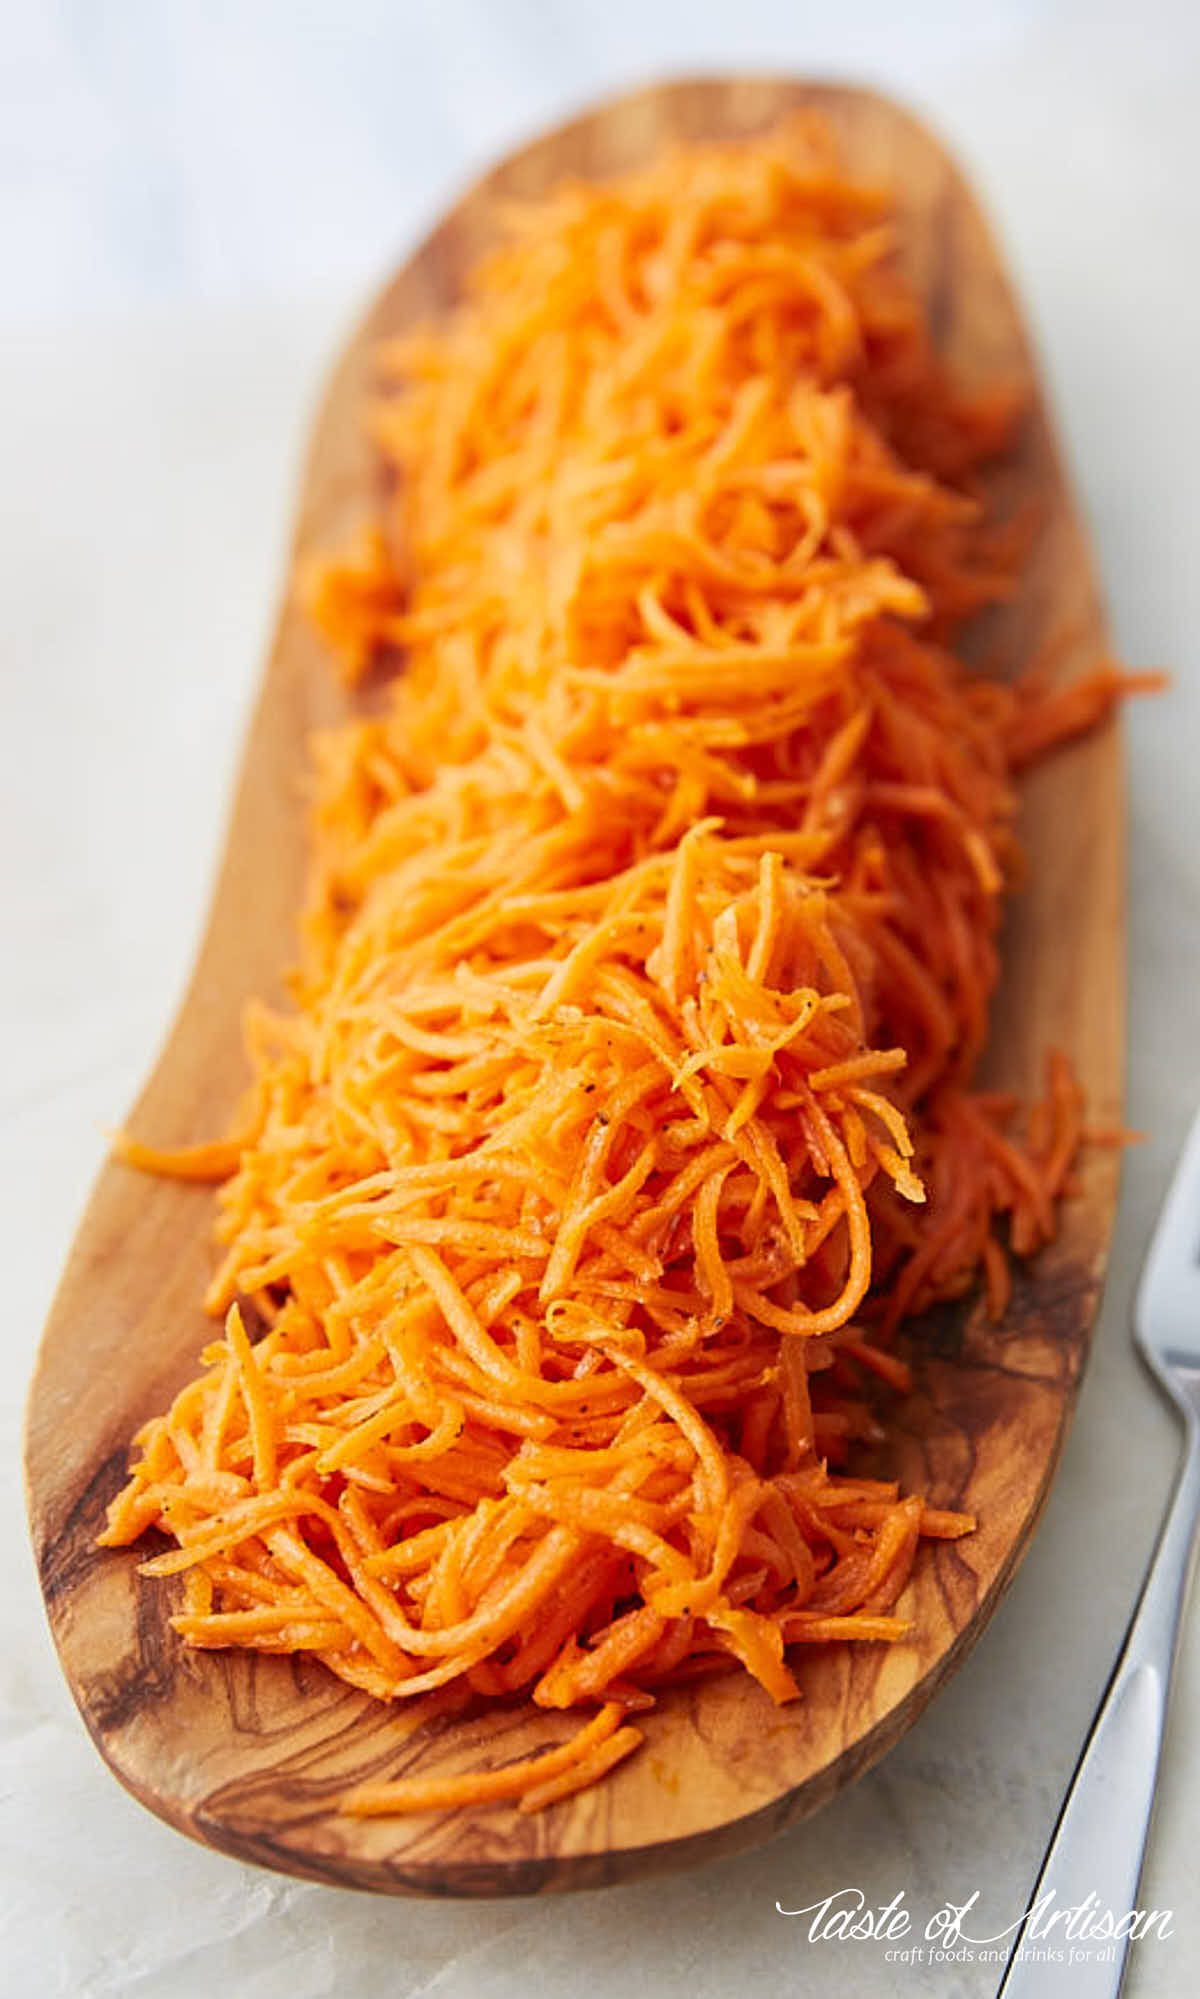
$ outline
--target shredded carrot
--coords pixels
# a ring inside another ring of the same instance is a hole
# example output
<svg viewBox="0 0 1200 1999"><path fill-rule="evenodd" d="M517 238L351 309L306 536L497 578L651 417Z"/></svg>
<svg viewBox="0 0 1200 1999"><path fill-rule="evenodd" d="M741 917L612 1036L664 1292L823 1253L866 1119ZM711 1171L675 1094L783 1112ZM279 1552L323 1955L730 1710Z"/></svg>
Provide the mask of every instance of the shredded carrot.
<svg viewBox="0 0 1200 1999"><path fill-rule="evenodd" d="M114 1138L113 1153L122 1162L143 1171L167 1177L204 1182L220 1182L236 1171L240 1160L241 1147L237 1140L207 1142L174 1148L154 1147L138 1141L124 1132Z"/></svg>
<svg viewBox="0 0 1200 1999"><path fill-rule="evenodd" d="M796 1695L788 1646L904 1641L900 1599L922 1540L970 1533L975 1520L846 1470L858 1443L886 1440L878 1397L908 1390L911 1363L889 1347L900 1322L982 1280L995 1317L1010 1306L1010 1261L1050 1239L1084 1133L1082 1096L1061 1053L1023 1129L1014 1103L969 1087L986 1034L1004 888L1017 863L1015 768L1103 719L1135 682L1108 666L1063 689L1040 668L1005 685L969 673L950 647L961 620L1011 589L1020 533L986 517L977 471L1020 421L1019 384L966 396L949 383L893 256L886 195L846 180L822 131L807 122L766 141L678 153L607 185L572 185L515 218L447 321L387 345L370 424L394 497L350 556L309 562L300 588L352 684L380 661L399 662L383 700L317 739L313 853L293 1011L249 1023L254 1082L234 1141L170 1151L122 1137L117 1156L152 1171L223 1180L210 1309L226 1326L169 1412L149 1423L102 1540L123 1546L157 1525L177 1544L143 1570L184 1577L183 1641L313 1653L352 1685L396 1703L527 1696L538 1709L601 1707L571 1743L504 1769L368 1785L344 1801L355 1814L560 1802L639 1746L623 1716L672 1685L740 1664L779 1702Z"/></svg>
<svg viewBox="0 0 1200 1999"><path fill-rule="evenodd" d="M461 1803L521 1798L545 1789L553 1780L569 1773L591 1752L624 1733L633 1739L626 1746L635 1747L639 1731L619 1729L623 1711L618 1703L607 1703L589 1723L561 1747L487 1772L466 1772L456 1776L416 1776L387 1783L362 1785L346 1795L341 1809L356 1816L379 1816L452 1808Z"/></svg>
<svg viewBox="0 0 1200 1999"><path fill-rule="evenodd" d="M643 1730L627 1725L581 1754L574 1766L531 1786L521 1794L516 1808L525 1814L539 1811L595 1783L619 1762L639 1747L644 1739Z"/></svg>

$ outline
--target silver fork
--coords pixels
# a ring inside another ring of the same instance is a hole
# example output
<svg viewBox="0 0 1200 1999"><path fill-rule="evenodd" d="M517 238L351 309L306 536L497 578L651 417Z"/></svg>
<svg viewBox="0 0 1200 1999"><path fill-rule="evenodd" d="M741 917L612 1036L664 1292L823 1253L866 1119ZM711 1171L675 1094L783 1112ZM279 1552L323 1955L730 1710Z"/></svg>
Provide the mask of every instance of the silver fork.
<svg viewBox="0 0 1200 1999"><path fill-rule="evenodd" d="M1154 1800L1173 1665L1195 1559L1200 1518L1200 1121L1194 1120L1153 1238L1135 1303L1135 1337L1146 1364L1184 1420L1185 1448L1171 1503L1122 1648L1061 1811L1030 1905L1053 1890L1053 1909L1077 1908L1092 1895L1096 1911L1109 1910L1118 1921L1135 1909ZM1116 1939L1113 1957L1106 1942L1093 1942L1071 1966L1038 1954L1031 1924L1018 1933L1000 1991L1005 1999L1060 1999L1065 1989L1076 1999L1116 1999L1127 1968L1129 1939ZM1061 1927L1047 1942L1067 1950Z"/></svg>

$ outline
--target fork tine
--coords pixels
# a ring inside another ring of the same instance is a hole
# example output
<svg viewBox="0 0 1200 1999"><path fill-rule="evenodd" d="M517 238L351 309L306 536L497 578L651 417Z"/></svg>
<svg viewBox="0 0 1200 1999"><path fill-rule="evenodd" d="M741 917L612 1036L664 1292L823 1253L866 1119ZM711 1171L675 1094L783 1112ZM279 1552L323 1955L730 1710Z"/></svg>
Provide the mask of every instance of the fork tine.
<svg viewBox="0 0 1200 1999"><path fill-rule="evenodd" d="M1159 1364L1200 1365L1200 1111L1194 1119L1154 1235L1138 1289L1135 1310L1135 1329L1144 1351Z"/></svg>

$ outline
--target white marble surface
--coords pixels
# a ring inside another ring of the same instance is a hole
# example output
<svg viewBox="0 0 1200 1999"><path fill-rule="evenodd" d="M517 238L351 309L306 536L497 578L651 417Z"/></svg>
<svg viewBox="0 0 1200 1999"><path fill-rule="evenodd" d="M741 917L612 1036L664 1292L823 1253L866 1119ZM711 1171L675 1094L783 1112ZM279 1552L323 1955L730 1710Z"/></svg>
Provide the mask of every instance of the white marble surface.
<svg viewBox="0 0 1200 1999"><path fill-rule="evenodd" d="M996 1975L983 1963L897 1969L877 1944L809 1944L803 1924L775 1913L854 1883L880 1903L900 1889L920 1919L979 1888L981 1927L1000 1928L1020 1910L1149 1551L1171 1471L1175 1434L1130 1357L1125 1328L1137 1260L1200 1083L1200 858L1197 493L1200 452L1200 207L1194 161L1200 32L1188 0L1118 8L997 0L987 7L860 0L853 10L705 0L429 0L427 5L64 3L3 10L0 61L0 574L5 656L0 681L0 1220L6 1293L1 1319L0 1990L16 1999L136 1994L159 1999L308 1999L382 1992L399 1999L649 1991L711 1999L729 1992L988 1995ZM260 1875L187 1844L128 1801L99 1763L58 1680L24 1543L17 1463L22 1388L62 1258L103 1147L166 1027L196 941L229 778L277 587L296 457L323 365L359 299L466 174L523 134L601 91L648 75L742 66L864 77L922 108L957 146L999 223L1038 334L1126 656L1177 669L1172 696L1131 714L1131 1120L1152 1136L1128 1161L1110 1290L1077 1422L1034 1551L967 1667L886 1762L821 1816L757 1854L671 1881L536 1904L389 1904ZM1136 1954L1130 1991L1170 1999L1196 1989L1200 1929L1193 1888L1200 1827L1200 1615L1192 1612L1143 1902L1175 1909L1175 1935Z"/></svg>

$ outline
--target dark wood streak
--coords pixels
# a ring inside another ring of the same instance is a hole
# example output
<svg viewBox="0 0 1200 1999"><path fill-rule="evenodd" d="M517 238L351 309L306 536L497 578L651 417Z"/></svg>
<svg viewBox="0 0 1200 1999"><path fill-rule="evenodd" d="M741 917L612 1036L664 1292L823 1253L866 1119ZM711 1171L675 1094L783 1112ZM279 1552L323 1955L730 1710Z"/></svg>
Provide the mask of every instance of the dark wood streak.
<svg viewBox="0 0 1200 1999"><path fill-rule="evenodd" d="M958 275L954 229L956 215L952 188L947 183L937 197L931 235L936 249L927 283L926 306L931 337L936 347L944 347L953 321L956 283Z"/></svg>
<svg viewBox="0 0 1200 1999"><path fill-rule="evenodd" d="M164 1619L162 1603L157 1604L143 1587L134 1590L135 1644L131 1651L114 1669L99 1673L87 1684L86 1714L95 1739L102 1740L121 1733L152 1704L173 1698L180 1669L177 1641Z"/></svg>
<svg viewBox="0 0 1200 1999"><path fill-rule="evenodd" d="M108 1559L104 1551L96 1547L96 1536L103 1528L107 1507L126 1479L129 1453L128 1441L123 1441L102 1460L69 1510L61 1526L46 1541L39 1556L39 1574L43 1595L48 1605L78 1586L90 1569Z"/></svg>
<svg viewBox="0 0 1200 1999"><path fill-rule="evenodd" d="M673 1691L646 1720L647 1746L601 1788L530 1821L506 1806L390 1823L346 1820L334 1808L343 1788L396 1771L485 1767L546 1746L569 1721L516 1707L457 1717L407 1737L401 1717L346 1689L311 1662L186 1651L169 1627L177 1586L137 1580L137 1553L99 1554L93 1539L122 1474L125 1439L189 1377L211 1329L197 1306L210 1265L211 1204L196 1191L107 1166L97 1185L51 1315L30 1400L26 1453L31 1529L55 1642L85 1723L119 1779L166 1821L221 1851L306 1878L397 1893L497 1895L591 1886L715 1857L771 1837L818 1807L885 1753L962 1660L1005 1591L1041 1509L1071 1416L1101 1279L1118 1178L1113 1154L1089 1155L1057 1245L1020 1275L1004 1325L989 1327L976 1300L934 1312L912 1340L915 1388L895 1409L891 1445L876 1466L937 1503L975 1508L981 1525L968 1541L926 1547L901 1606L915 1629L898 1647L800 1648L801 1701L782 1711L741 1674ZM297 552L341 542L370 508L378 477L358 431L374 340L446 305L493 226L495 198L533 194L564 174L602 173L643 160L666 139L756 133L795 107L818 106L838 129L852 168L892 179L904 214L904 262L930 304L945 357L963 380L1036 379L1020 317L984 224L952 162L907 114L869 93L743 78L666 86L607 105L524 149L469 193L404 267L344 352L317 424L296 525ZM222 872L194 980L163 1057L130 1121L168 1144L207 1138L232 1111L244 1082L238 1013L247 992L271 992L290 953L304 869L302 771L310 729L344 712L324 659L291 605L283 611L252 729ZM1070 1051L1098 1122L1119 1120L1122 1034L1123 792L1119 738L1109 729L1035 774L1028 786L1024 830L1036 864L1006 926L1004 986L995 1012L989 1081L1028 1093L1051 1043ZM986 620L985 649L1015 665L1051 637L1066 637L1064 673L1088 662L1107 642L1090 560L1037 394L1014 461L997 482L1007 502L1037 499L1043 522L1019 599Z"/></svg>

